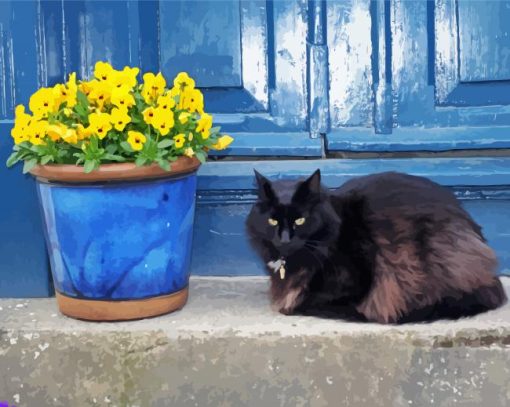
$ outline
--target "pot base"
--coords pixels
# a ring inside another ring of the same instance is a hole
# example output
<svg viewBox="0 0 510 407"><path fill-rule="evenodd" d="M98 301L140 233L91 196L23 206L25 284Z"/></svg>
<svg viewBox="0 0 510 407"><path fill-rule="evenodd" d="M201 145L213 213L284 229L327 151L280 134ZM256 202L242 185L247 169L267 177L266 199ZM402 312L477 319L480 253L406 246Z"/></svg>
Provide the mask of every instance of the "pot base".
<svg viewBox="0 0 510 407"><path fill-rule="evenodd" d="M186 304L188 296L188 286L180 291L167 295L137 300L126 300L112 301L81 299L70 297L56 291L56 297L60 311L65 315L74 318L93 321L112 321L131 320L157 316L181 309Z"/></svg>

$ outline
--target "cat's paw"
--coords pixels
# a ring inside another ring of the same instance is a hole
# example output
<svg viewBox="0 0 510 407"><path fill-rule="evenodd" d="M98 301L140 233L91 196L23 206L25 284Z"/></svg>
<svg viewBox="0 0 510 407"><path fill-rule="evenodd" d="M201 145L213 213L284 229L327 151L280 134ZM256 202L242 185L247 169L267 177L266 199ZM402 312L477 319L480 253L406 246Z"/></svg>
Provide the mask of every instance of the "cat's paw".
<svg viewBox="0 0 510 407"><path fill-rule="evenodd" d="M284 291L286 292L277 298L273 298L272 309L276 311L285 315L289 315L293 314L296 308L301 304L303 296L303 290L300 288L294 288Z"/></svg>

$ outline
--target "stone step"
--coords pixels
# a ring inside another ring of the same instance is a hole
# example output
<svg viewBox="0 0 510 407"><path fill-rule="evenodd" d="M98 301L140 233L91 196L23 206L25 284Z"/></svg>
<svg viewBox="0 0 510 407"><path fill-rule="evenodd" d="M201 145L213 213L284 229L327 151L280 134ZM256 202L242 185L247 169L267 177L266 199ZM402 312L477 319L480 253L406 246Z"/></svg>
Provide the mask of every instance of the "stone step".
<svg viewBox="0 0 510 407"><path fill-rule="evenodd" d="M400 326L386 326L280 315L270 311L267 298L267 280L261 277L191 278L189 303L183 310L163 317L123 323L91 323L66 318L58 313L54 299L0 299L0 399L18 407L73 406L179 406L391 406L510 406L510 306L469 319ZM510 278L503 278L505 286L510 293Z"/></svg>

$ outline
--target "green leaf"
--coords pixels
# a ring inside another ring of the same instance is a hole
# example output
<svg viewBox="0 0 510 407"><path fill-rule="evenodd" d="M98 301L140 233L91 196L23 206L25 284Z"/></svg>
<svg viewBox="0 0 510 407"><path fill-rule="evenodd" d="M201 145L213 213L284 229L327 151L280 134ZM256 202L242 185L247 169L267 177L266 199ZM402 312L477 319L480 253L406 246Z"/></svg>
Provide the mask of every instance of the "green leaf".
<svg viewBox="0 0 510 407"><path fill-rule="evenodd" d="M77 100L80 105L86 109L87 107L88 109L89 103L87 97L84 93L79 90L77 92Z"/></svg>
<svg viewBox="0 0 510 407"><path fill-rule="evenodd" d="M111 145L106 146L106 149L107 153L111 154L115 154L117 151L117 145L113 144L109 144Z"/></svg>
<svg viewBox="0 0 510 407"><path fill-rule="evenodd" d="M135 161L136 166L142 166L147 162L147 158L144 156L139 156Z"/></svg>
<svg viewBox="0 0 510 407"><path fill-rule="evenodd" d="M132 152L134 151L131 146L127 141L124 141L120 143L120 145L124 150L128 152Z"/></svg>
<svg viewBox="0 0 510 407"><path fill-rule="evenodd" d="M167 138L159 142L157 145L158 148L166 148L174 144L174 141L170 139Z"/></svg>
<svg viewBox="0 0 510 407"><path fill-rule="evenodd" d="M126 158L122 156L113 154L106 153L102 158L106 160L116 161L118 162L122 162L126 161Z"/></svg>
<svg viewBox="0 0 510 407"><path fill-rule="evenodd" d="M210 134L215 134L219 132L221 128L220 126L215 126L217 127L212 127L210 130Z"/></svg>
<svg viewBox="0 0 510 407"><path fill-rule="evenodd" d="M202 151L197 151L195 155L196 155L197 158L202 164L206 162L206 154Z"/></svg>
<svg viewBox="0 0 510 407"><path fill-rule="evenodd" d="M168 159L168 161L173 162L177 161L178 157L174 156L170 156L166 159Z"/></svg>
<svg viewBox="0 0 510 407"><path fill-rule="evenodd" d="M171 167L169 162L167 160L161 159L157 159L157 163L158 163L160 167L166 171L170 171Z"/></svg>
<svg viewBox="0 0 510 407"><path fill-rule="evenodd" d="M86 160L85 163L84 167L84 171L85 173L89 173L93 171L96 167L97 166L97 162L94 160Z"/></svg>
<svg viewBox="0 0 510 407"><path fill-rule="evenodd" d="M32 158L32 159L25 161L23 169L23 174L25 174L27 173L33 168L37 165L37 158Z"/></svg>
<svg viewBox="0 0 510 407"><path fill-rule="evenodd" d="M46 164L51 161L54 161L54 159L52 155L44 155L41 159L41 164L45 165Z"/></svg>
<svg viewBox="0 0 510 407"><path fill-rule="evenodd" d="M11 167L19 161L21 157L20 158L19 153L20 152L16 151L9 156L6 162L6 166L9 167Z"/></svg>

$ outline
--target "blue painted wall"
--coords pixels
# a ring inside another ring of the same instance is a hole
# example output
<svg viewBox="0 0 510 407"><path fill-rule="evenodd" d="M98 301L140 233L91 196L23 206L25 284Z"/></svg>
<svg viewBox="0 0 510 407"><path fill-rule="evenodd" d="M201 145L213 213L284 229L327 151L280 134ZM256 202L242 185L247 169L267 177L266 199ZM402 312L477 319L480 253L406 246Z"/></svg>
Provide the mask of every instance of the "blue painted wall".
<svg viewBox="0 0 510 407"><path fill-rule="evenodd" d="M217 153L219 159L201 169L193 267L197 274L253 274L253 256L241 236L243 219L249 206L253 167L277 176L304 175L315 168L323 167L327 184L338 185L353 175L394 168L429 176L446 185L505 189L510 183L510 159L370 160L327 160L331 153L348 152L442 151L510 148L510 0L477 1L463 0L264 0L182 1L0 0L0 155L3 160L11 147L9 132L16 103L25 103L38 86L54 84L76 70L82 78L89 76L96 60L108 60L118 67L129 65L140 66L143 71L161 71L171 78L180 69L189 71L203 90L207 110L215 114L215 122L236 138L230 149ZM0 189L9 192L0 204L2 228L0 275L0 295L48 295L47 267L32 181L15 170L0 169ZM510 226L505 214L507 201L480 198L465 205L481 221L507 267L505 248L510 243L505 232ZM224 155L249 161L227 162ZM225 254L224 247L238 258ZM262 156L271 161L255 161Z"/></svg>

